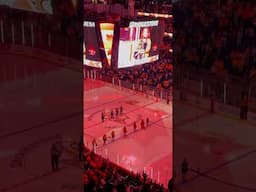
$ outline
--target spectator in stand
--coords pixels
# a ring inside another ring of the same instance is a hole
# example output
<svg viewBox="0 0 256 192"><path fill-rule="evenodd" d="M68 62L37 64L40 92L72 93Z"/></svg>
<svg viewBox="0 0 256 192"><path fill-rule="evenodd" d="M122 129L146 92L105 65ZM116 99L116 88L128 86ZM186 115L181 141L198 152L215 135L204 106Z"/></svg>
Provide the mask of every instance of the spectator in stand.
<svg viewBox="0 0 256 192"><path fill-rule="evenodd" d="M84 156L83 158L84 153L83 155L84 151L84 147L83 136L81 136L80 139L78 146L79 150L79 160L82 161L83 161L83 160Z"/></svg>
<svg viewBox="0 0 256 192"><path fill-rule="evenodd" d="M168 188L169 192L173 192L173 179L171 178L168 183Z"/></svg>
<svg viewBox="0 0 256 192"><path fill-rule="evenodd" d="M60 156L60 152L56 144L52 144L51 151L51 158L52 170L55 171L59 169L59 162Z"/></svg>
<svg viewBox="0 0 256 192"><path fill-rule="evenodd" d="M140 66L138 66L133 69L113 70L115 69L105 69L98 71L105 77L113 77L116 79L126 82L127 82L139 85L137 86L143 85L144 87L148 87L148 89L155 89L162 90L160 89L170 90L172 83L172 69L171 60L169 59L164 59L164 58L159 61L152 64L147 64ZM116 116L118 115L119 111L117 112L116 110Z"/></svg>
<svg viewBox="0 0 256 192"><path fill-rule="evenodd" d="M186 159L186 157L182 162L181 167L182 181L185 182L186 182L188 170L188 163Z"/></svg>

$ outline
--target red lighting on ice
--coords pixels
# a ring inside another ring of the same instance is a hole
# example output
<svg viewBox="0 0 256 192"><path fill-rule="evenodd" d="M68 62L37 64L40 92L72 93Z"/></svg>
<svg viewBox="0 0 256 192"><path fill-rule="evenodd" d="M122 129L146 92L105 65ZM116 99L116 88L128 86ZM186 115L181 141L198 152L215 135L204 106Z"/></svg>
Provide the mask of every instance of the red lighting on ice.
<svg viewBox="0 0 256 192"><path fill-rule="evenodd" d="M124 155L122 159L123 160L125 164L130 165L136 164L135 163L137 159L136 156L132 155L128 155L126 156Z"/></svg>

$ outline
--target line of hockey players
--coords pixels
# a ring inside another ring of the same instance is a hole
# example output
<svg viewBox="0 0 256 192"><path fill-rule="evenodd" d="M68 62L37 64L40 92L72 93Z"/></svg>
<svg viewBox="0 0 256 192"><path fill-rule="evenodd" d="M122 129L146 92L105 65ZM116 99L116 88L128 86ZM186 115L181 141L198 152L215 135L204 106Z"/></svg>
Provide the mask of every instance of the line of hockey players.
<svg viewBox="0 0 256 192"><path fill-rule="evenodd" d="M145 129L148 125L149 127L149 119L147 116L146 120L142 119L141 119L140 123L140 127L141 129ZM138 128L137 123L138 122L134 121L133 126L133 130L134 132L137 131ZM123 135L126 136L127 136L128 130L126 126L127 125L124 125L123 130ZM104 146L107 142L107 138L108 138L106 134L104 134L102 138ZM111 136L110 136L113 142L114 138L115 140L116 135L114 129L111 133ZM97 142L95 137L92 142L93 148L94 150L97 146Z"/></svg>

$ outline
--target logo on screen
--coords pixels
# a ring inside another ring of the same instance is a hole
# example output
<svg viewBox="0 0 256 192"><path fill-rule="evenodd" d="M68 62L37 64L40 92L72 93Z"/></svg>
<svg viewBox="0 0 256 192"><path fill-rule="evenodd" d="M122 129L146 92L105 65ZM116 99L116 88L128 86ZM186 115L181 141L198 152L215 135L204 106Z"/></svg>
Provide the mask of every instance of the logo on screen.
<svg viewBox="0 0 256 192"><path fill-rule="evenodd" d="M94 56L96 54L96 50L93 48L92 48L88 49L88 51L89 55Z"/></svg>
<svg viewBox="0 0 256 192"><path fill-rule="evenodd" d="M101 23L100 26L101 35L106 56L107 58L108 65L112 64L111 63L112 51L113 40L114 30L114 24L112 23Z"/></svg>

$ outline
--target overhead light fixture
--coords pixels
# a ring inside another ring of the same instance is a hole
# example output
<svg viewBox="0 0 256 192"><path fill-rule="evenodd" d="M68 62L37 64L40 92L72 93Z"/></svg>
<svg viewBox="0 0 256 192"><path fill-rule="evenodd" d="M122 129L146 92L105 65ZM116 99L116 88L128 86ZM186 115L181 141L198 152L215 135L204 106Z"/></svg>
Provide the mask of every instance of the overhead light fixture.
<svg viewBox="0 0 256 192"><path fill-rule="evenodd" d="M155 13L141 12L136 13L140 16L149 16L161 18L171 18L174 16L172 15L158 13Z"/></svg>

